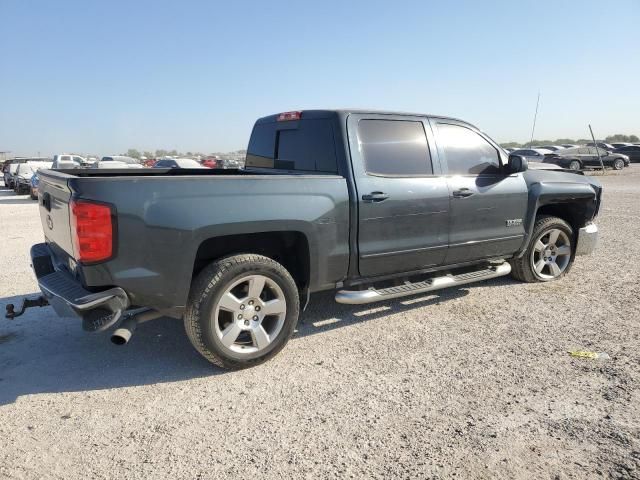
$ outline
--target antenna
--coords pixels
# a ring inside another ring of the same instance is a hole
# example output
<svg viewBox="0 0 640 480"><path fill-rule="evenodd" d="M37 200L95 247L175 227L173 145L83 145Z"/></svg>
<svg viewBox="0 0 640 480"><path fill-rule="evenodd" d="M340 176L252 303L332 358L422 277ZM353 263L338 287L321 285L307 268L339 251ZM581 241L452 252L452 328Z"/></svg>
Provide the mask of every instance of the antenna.
<svg viewBox="0 0 640 480"><path fill-rule="evenodd" d="M594 143L594 147L598 156L599 161L602 169L603 175L605 172L605 170L602 158L600 154L598 143L596 142L594 134L591 126L589 123L589 129Z"/></svg>
<svg viewBox="0 0 640 480"><path fill-rule="evenodd" d="M535 129L539 104L540 96L540 90L538 93L536 107L533 121L533 125L532 129L531 138L529 145L530 149L533 145L533 140Z"/></svg>

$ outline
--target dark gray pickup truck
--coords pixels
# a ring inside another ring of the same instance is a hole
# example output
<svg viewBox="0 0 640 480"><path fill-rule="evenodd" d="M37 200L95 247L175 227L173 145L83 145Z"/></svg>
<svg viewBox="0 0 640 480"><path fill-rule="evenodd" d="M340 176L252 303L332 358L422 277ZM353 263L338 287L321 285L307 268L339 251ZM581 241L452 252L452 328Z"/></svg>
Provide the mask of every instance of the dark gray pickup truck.
<svg viewBox="0 0 640 480"><path fill-rule="evenodd" d="M32 262L43 296L25 301L19 310L7 305L7 317L19 316L27 307L51 304L60 315L81 317L85 330L97 332L116 327L112 341L126 344L138 323L162 316L183 318L187 334L196 349L211 362L231 369L253 365L272 357L285 346L311 293L336 289L335 301L348 304L375 302L508 275L529 283L557 280L568 272L576 255L591 253L597 241L596 219L603 189L594 178L560 170L529 169L525 158L508 155L485 134L465 121L428 115L350 110L314 110L271 115L256 121L249 143L244 170L168 169L42 171L38 206L46 241L31 248Z"/></svg>

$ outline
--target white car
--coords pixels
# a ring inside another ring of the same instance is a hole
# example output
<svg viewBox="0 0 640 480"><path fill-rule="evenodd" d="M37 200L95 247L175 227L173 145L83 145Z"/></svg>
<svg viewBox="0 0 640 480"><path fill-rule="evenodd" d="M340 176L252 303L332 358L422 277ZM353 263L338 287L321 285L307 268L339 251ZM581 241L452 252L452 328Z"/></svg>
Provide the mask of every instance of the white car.
<svg viewBox="0 0 640 480"><path fill-rule="evenodd" d="M187 158L178 158L174 159L161 159L155 163L154 168L172 168L195 169L205 169L207 168L195 160Z"/></svg>
<svg viewBox="0 0 640 480"><path fill-rule="evenodd" d="M135 168L145 168L137 160L131 157L116 155L112 156L107 156L103 157L100 161L93 164L93 168L97 168L102 169L107 168L112 169L116 168L120 169Z"/></svg>
<svg viewBox="0 0 640 480"><path fill-rule="evenodd" d="M51 168L53 163L44 161L28 162L18 164L14 178L14 189L17 194L29 193L31 187L31 177L40 169Z"/></svg>
<svg viewBox="0 0 640 480"><path fill-rule="evenodd" d="M53 164L51 168L56 170L63 169L67 169L82 168L87 163L85 158L77 155L67 154L56 154L53 158Z"/></svg>

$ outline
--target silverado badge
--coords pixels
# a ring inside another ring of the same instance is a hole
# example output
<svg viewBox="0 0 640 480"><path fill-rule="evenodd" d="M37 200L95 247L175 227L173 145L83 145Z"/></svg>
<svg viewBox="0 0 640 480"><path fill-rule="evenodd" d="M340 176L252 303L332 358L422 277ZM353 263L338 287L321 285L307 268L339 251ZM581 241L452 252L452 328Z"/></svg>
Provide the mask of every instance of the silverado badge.
<svg viewBox="0 0 640 480"><path fill-rule="evenodd" d="M522 219L520 218L518 219L507 219L506 222L506 226L509 227L521 226L522 224Z"/></svg>

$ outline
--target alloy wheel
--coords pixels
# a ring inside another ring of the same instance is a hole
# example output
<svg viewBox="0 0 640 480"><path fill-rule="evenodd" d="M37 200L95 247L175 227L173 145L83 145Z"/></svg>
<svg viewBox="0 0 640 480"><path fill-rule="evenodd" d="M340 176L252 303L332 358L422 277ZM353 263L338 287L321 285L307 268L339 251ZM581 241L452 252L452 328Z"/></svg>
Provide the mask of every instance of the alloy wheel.
<svg viewBox="0 0 640 480"><path fill-rule="evenodd" d="M572 251L570 238L562 229L553 228L540 235L534 244L530 259L532 269L541 279L550 280L559 277L566 270L570 263Z"/></svg>
<svg viewBox="0 0 640 480"><path fill-rule="evenodd" d="M247 355L256 353L265 349L276 339L283 327L286 315L286 300L283 291L275 281L268 277L258 274L245 276L235 281L227 288L219 299L213 313L214 331L223 346L236 354Z"/></svg>

